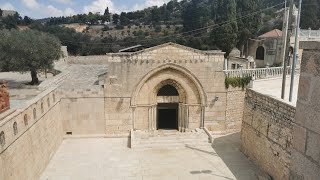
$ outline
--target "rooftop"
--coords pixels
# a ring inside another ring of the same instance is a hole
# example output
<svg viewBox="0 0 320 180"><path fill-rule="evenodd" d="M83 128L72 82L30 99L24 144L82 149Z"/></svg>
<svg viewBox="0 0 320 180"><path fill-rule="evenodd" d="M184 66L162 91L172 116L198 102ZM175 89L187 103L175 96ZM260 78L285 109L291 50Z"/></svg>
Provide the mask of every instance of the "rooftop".
<svg viewBox="0 0 320 180"><path fill-rule="evenodd" d="M282 37L282 33L283 34L281 30L275 29L259 36L259 38L275 38Z"/></svg>

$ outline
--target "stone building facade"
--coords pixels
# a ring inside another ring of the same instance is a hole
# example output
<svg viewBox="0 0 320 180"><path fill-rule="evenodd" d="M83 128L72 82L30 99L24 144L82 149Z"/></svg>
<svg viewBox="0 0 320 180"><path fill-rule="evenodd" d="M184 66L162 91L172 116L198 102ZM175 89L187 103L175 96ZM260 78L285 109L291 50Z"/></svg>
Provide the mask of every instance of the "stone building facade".
<svg viewBox="0 0 320 180"><path fill-rule="evenodd" d="M104 103L104 109L99 111L104 113L104 117L100 116L98 119L104 118L106 134L123 133L128 133L131 129L140 130L175 129L181 131L189 131L197 128L206 127L211 130L222 131L232 131L240 128L241 124L241 118L232 118L228 121L226 116L233 116L232 114L228 114L226 106L233 100L227 97L236 92L244 94L243 90L237 89L233 89L227 90L224 85L225 75L223 71L224 65L224 53L220 51L202 51L172 43L167 43L162 45L136 52L108 54L104 56L94 56L69 58L70 63L79 64L94 64L107 65L109 71L105 76L104 87L99 91L102 96L96 100ZM75 124L68 131L75 131L84 128L74 123L75 119L66 119L65 124ZM175 123L165 122L169 118ZM241 111L242 107L234 107ZM164 114L171 114L169 117Z"/></svg>
<svg viewBox="0 0 320 180"><path fill-rule="evenodd" d="M293 145L291 157L290 179L295 180L314 180L319 179L320 175L320 99L320 42L301 42L300 47L303 51L299 89L299 92L297 106L297 111L295 119L295 125L293 131Z"/></svg>

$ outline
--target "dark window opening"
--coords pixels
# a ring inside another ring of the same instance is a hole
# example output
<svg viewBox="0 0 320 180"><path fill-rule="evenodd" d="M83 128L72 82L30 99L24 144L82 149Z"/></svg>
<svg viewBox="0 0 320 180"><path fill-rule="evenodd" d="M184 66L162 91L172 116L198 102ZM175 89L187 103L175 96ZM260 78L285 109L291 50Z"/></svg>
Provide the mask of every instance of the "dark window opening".
<svg viewBox="0 0 320 180"><path fill-rule="evenodd" d="M179 96L179 94L176 88L171 85L166 85L162 87L158 92L157 96Z"/></svg>
<svg viewBox="0 0 320 180"><path fill-rule="evenodd" d="M264 60L265 52L265 50L263 46L259 46L257 49L256 54L256 59L260 60Z"/></svg>

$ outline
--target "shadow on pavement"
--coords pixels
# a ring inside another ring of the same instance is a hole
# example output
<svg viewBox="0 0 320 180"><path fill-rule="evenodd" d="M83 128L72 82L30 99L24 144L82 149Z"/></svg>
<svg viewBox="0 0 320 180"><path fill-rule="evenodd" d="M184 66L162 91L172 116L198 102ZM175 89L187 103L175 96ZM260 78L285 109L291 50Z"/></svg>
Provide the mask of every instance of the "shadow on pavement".
<svg viewBox="0 0 320 180"><path fill-rule="evenodd" d="M236 132L238 133L235 133L224 136L219 137L214 139L212 146L215 151L217 154L224 162L236 178L238 180L254 180L258 179L259 169L256 165L247 158L240 150L240 132Z"/></svg>

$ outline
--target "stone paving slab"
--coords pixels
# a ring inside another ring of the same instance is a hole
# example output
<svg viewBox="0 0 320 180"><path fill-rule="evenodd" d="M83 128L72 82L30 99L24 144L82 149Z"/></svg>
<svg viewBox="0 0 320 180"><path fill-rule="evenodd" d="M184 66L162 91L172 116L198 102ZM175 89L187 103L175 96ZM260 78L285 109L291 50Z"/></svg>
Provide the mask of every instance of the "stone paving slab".
<svg viewBox="0 0 320 180"><path fill-rule="evenodd" d="M41 180L88 180L92 179L97 180L103 179L110 180L184 180L197 180L253 180L257 179L259 169L242 154L239 150L239 133L216 138L214 148L202 148L168 149L131 149L127 148L128 139L124 138L99 138L77 139L65 139L57 152L42 175Z"/></svg>
<svg viewBox="0 0 320 180"><path fill-rule="evenodd" d="M293 97L292 102L289 102L289 98L290 86L291 76L287 76L286 80L286 84L285 99L283 100L281 99L282 83L282 78L273 78L269 79L259 80L254 81L252 90L253 89L255 91L266 95L282 101L295 107L296 106L298 90L300 76L296 74L293 89Z"/></svg>

